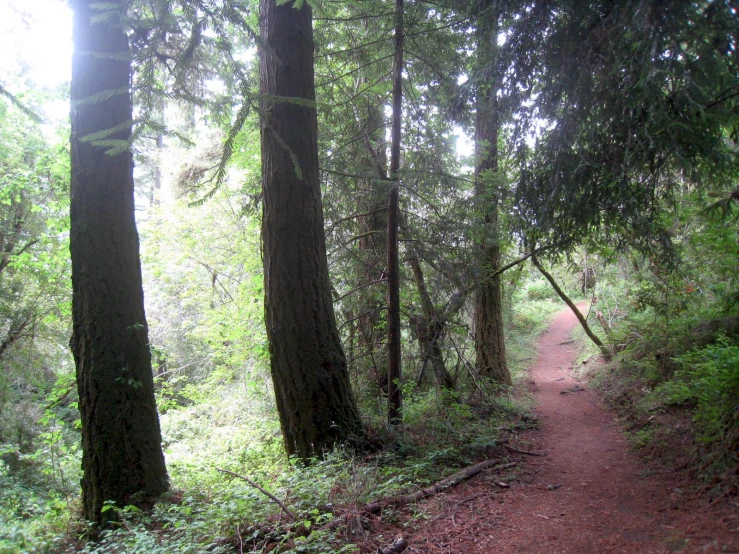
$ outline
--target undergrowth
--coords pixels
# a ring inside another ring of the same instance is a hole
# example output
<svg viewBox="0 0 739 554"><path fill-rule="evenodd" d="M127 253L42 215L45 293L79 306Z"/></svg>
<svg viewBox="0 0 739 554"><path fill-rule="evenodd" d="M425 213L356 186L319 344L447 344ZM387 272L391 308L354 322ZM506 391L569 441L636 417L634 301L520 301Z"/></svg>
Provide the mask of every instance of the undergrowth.
<svg viewBox="0 0 739 554"><path fill-rule="evenodd" d="M0 466L0 553L127 553L326 552L353 552L366 531L360 525L328 532L322 525L337 515L374 500L418 490L480 460L507 454L498 443L501 428L530 427L526 399L501 390L466 388L453 392L404 385L404 426L388 427L381 412L365 405L366 432L371 442L383 446L373 454L342 448L320 455L308 466L285 457L273 399L266 387L252 385L253 376L211 383L207 388L185 389L179 402L165 386L158 391L163 412L160 416L163 443L172 489L148 512L132 507L105 507L117 511L117 526L104 532L94 541L87 541L93 530L78 519L80 467L75 392L69 375L34 402L48 408L25 419L31 438L21 452L16 445L5 445ZM539 290L531 294L525 289L510 299L507 315L507 354L514 381L522 379L534 359L536 338L547 326L551 315L562 308ZM296 518L294 522L271 500L245 480L217 470L221 469L250 479L280 500ZM392 510L382 517L392 518Z"/></svg>
<svg viewBox="0 0 739 554"><path fill-rule="evenodd" d="M634 447L668 465L689 470L701 488L717 494L732 494L739 491L739 323L736 316L727 316L720 298L697 293L692 285L683 288L641 281L631 285L610 286L610 295L603 295L597 308L606 314L617 314L607 332L600 325L598 332L606 336L614 353L614 359L608 364L588 364L596 367L593 382L607 400L621 415ZM581 359L592 359L596 355L590 346ZM596 318L590 324L598 325Z"/></svg>
<svg viewBox="0 0 739 554"><path fill-rule="evenodd" d="M229 439L231 450L221 448L203 455L197 468L172 461L172 481L176 491L147 514L130 506L120 511L118 528L105 533L100 541L88 543L81 551L92 554L114 552L179 553L248 551L253 552L353 552L352 537L322 530L321 526L343 510L354 509L371 501L411 491L435 482L462 468L493 454L501 426L508 426L523 413L515 403L506 400L490 405L473 407L459 402L456 396L431 392L414 394L407 399L406 422L402 427L382 431L384 448L377 453L368 455L340 448L306 466L296 461L285 460L277 454L279 447L268 439L262 448L249 444L247 434ZM276 504L243 480L216 472L220 466L253 480L281 500L297 518L292 523ZM164 430L171 423L164 418Z"/></svg>

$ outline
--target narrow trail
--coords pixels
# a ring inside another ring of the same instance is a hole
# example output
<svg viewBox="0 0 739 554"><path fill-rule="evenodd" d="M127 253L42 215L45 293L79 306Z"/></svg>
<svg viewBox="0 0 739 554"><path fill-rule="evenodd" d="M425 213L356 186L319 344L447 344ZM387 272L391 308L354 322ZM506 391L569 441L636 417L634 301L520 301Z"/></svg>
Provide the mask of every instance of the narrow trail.
<svg viewBox="0 0 739 554"><path fill-rule="evenodd" d="M485 474L429 502L426 523L419 519L410 522L402 532L411 544L407 552L457 554L496 553L575 553L579 554L684 552L688 553L739 552L739 516L725 507L720 511L712 510L705 502L690 498L685 492L685 485L661 468L646 465L631 451L614 419L594 393L589 390L560 394L573 387L588 388L586 384L576 382L570 373L576 354L570 335L578 321L568 309L555 317L549 330L539 339L537 363L531 370L528 386L533 393L540 422L539 430L521 435L527 449L542 453L541 457L531 458L508 488L500 488L501 475Z"/></svg>

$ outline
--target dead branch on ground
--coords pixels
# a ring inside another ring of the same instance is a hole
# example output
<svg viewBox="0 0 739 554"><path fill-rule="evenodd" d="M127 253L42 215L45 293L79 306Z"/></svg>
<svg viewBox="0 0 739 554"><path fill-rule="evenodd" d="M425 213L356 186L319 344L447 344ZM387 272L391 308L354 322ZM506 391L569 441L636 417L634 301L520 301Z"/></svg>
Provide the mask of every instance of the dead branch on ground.
<svg viewBox="0 0 739 554"><path fill-rule="evenodd" d="M250 479L234 472L227 470L216 468L217 471L235 477L244 481L261 492L276 503L289 518L293 521L297 520L296 516L286 507L284 503L262 487Z"/></svg>
<svg viewBox="0 0 739 554"><path fill-rule="evenodd" d="M386 508L394 506L399 507L414 503L434 495L468 480L488 468L495 468L501 470L516 465L519 461L502 463L498 460L492 459L476 464L458 472L428 487L413 493L405 494L392 497L388 497L366 504L355 511L344 514L330 521L324 528L329 529L334 529L338 527L353 515L366 515L379 513Z"/></svg>

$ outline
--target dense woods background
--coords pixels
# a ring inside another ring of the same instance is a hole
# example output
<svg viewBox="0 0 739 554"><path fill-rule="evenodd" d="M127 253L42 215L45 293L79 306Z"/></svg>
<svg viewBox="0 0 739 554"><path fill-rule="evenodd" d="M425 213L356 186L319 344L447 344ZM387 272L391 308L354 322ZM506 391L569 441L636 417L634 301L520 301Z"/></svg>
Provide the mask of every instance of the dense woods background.
<svg viewBox="0 0 739 554"><path fill-rule="evenodd" d="M604 357L594 380L627 421L634 445L658 455L682 444L679 458L709 495L737 494L739 438L739 6L734 2L382 1L119 0L102 4L73 0L75 53L71 85L39 86L21 53L0 79L0 552L231 551L237 540L256 551L352 552L351 539L323 526L341 506L361 503L424 484L486 456L504 425L530 425L527 396L518 385L531 361L533 340L554 313L573 300L593 299L579 341L583 359ZM280 498L303 529L275 530L279 507L248 482L217 470L244 475ZM16 2L13 17L31 27L38 16ZM55 121L51 107L71 100L71 118Z"/></svg>

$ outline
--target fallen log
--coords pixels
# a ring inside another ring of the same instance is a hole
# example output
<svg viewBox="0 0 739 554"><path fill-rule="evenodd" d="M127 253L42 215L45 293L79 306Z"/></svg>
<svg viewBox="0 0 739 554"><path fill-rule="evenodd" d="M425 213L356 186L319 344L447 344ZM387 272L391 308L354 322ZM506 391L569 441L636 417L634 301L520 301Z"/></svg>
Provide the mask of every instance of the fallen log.
<svg viewBox="0 0 739 554"><path fill-rule="evenodd" d="M488 468L504 469L516 465L519 461L504 463L491 459L476 464L458 472L428 487L413 493L405 494L392 497L388 497L365 504L354 511L348 512L328 522L323 529L335 529L352 516L375 514L389 507L399 507L414 503L434 495L468 480Z"/></svg>

